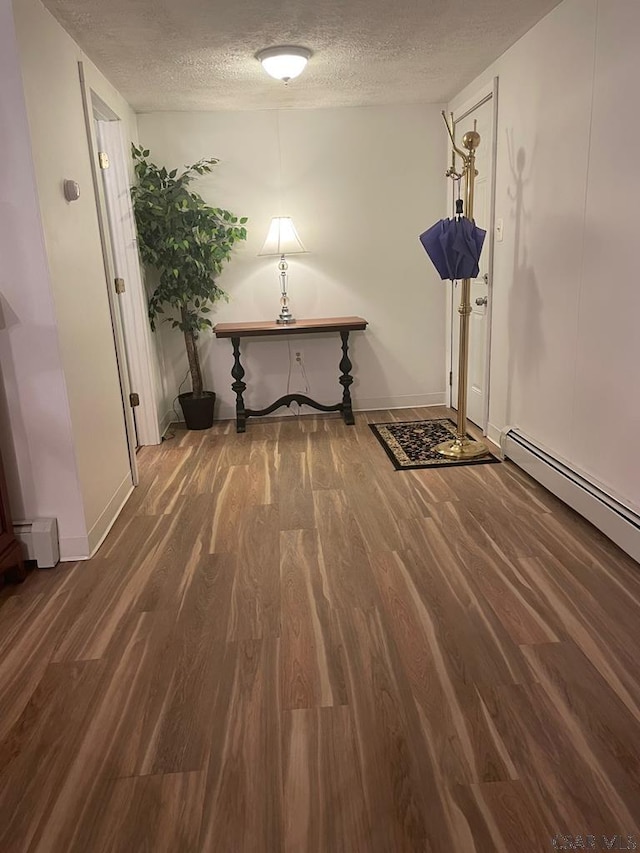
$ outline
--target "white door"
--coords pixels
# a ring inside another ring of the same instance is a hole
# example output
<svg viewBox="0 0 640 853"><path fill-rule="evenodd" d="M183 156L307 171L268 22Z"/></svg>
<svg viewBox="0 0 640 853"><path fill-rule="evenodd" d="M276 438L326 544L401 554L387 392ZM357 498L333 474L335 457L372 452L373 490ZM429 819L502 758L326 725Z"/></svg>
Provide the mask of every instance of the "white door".
<svg viewBox="0 0 640 853"><path fill-rule="evenodd" d="M121 390L123 412L130 463L132 482L135 487L139 483L136 454L137 442L135 424L131 403L131 391L125 346L119 308L115 295L114 286L115 278L102 183L99 175L100 169L98 158L99 149L97 144L93 98L94 94L86 84L83 65L80 61L78 66L84 115L90 156L94 189L96 194L98 223L100 233L106 282L114 339L114 345Z"/></svg>
<svg viewBox="0 0 640 853"><path fill-rule="evenodd" d="M477 130L481 137L481 142L476 154L476 169L478 173L475 184L474 217L477 225L487 231L480 262L479 277L471 281L471 307L469 348L467 416L469 420L485 430L488 416L488 376L490 271L492 228L493 137L494 119L494 99L492 97L456 121L456 139L459 146L465 131L473 129L475 120ZM451 363L452 367L451 398L451 407L458 409L458 363L460 283L456 282L452 289Z"/></svg>
<svg viewBox="0 0 640 853"><path fill-rule="evenodd" d="M109 167L101 169L113 264L115 275L120 281L117 300L125 347L128 373L132 391L138 395L139 403L134 410L137 444L142 445L159 444L161 440L158 413L153 344L147 311L147 299L139 261L135 220L130 192L130 168L131 156L123 138L121 121L97 119L95 123L99 150L106 158L103 163Z"/></svg>

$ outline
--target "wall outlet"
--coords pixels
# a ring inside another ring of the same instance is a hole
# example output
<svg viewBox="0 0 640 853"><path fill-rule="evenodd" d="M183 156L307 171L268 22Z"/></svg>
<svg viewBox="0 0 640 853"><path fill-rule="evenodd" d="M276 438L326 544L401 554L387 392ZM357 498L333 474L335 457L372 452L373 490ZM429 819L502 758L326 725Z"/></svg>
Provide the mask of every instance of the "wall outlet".
<svg viewBox="0 0 640 853"><path fill-rule="evenodd" d="M296 362L301 363L302 363L303 359L303 355L301 351L295 351L295 358Z"/></svg>

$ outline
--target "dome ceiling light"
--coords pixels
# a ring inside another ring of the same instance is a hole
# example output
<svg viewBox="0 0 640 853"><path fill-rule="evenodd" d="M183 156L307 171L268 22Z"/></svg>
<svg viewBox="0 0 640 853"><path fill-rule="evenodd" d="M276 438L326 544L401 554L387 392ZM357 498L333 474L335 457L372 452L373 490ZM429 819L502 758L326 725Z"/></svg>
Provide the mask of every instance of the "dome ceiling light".
<svg viewBox="0 0 640 853"><path fill-rule="evenodd" d="M255 56L261 63L264 69L269 75L286 83L290 80L300 75L312 54L311 50L303 47L291 46L278 46L259 51Z"/></svg>

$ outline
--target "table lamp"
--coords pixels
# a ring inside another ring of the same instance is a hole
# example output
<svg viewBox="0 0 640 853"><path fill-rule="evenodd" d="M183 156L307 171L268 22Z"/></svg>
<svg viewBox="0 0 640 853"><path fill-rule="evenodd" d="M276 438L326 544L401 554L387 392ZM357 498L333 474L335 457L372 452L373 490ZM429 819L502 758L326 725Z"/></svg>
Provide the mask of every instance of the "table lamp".
<svg viewBox="0 0 640 853"><path fill-rule="evenodd" d="M269 255L280 256L278 267L280 274L281 302L281 312L275 323L282 324L289 324L296 322L290 310L287 289L287 275L288 265L284 255L306 253L307 251L302 244L292 221L291 217L274 217L271 221L267 236L259 256L265 256Z"/></svg>

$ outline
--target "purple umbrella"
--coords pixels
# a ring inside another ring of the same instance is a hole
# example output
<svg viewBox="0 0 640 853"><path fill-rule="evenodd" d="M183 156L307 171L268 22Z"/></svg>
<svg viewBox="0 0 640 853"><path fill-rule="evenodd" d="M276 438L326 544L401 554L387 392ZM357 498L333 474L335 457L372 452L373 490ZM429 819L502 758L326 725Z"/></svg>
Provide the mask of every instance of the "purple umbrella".
<svg viewBox="0 0 640 853"><path fill-rule="evenodd" d="M479 273L479 261L486 233L485 231L476 226L473 220L462 216L452 219L443 219L439 221L420 236L420 241L442 279L458 280L476 278Z"/></svg>

